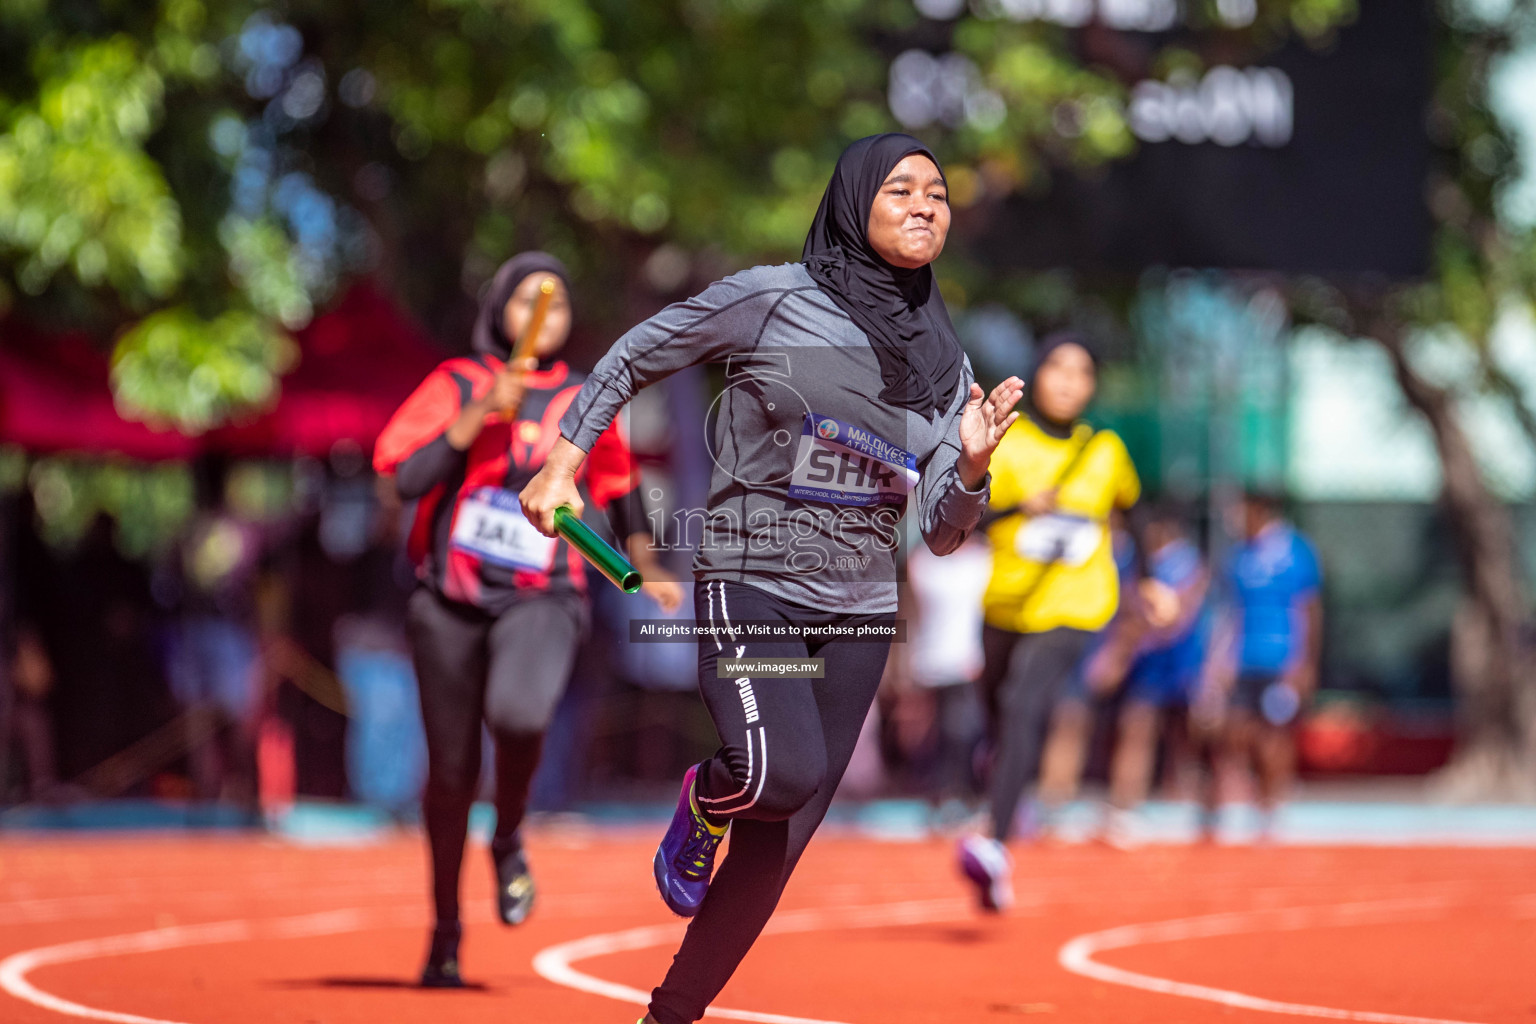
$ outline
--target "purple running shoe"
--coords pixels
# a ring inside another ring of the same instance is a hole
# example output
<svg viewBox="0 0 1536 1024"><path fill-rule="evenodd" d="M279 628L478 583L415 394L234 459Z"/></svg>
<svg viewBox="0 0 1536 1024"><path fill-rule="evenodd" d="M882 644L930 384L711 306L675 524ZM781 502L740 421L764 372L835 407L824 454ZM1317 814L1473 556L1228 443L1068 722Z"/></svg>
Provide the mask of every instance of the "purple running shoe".
<svg viewBox="0 0 1536 1024"><path fill-rule="evenodd" d="M692 917L697 913L708 889L718 848L726 833L728 825L717 826L710 823L697 808L694 793L698 765L687 769L675 813L654 857L654 872L659 891L668 908L681 917Z"/></svg>

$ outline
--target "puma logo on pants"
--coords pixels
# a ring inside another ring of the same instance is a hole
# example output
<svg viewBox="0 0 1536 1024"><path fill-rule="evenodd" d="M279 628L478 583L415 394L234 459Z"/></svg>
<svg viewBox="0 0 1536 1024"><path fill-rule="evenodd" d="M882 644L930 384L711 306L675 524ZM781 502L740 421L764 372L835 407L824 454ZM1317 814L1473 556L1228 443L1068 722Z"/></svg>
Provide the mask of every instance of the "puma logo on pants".
<svg viewBox="0 0 1536 1024"><path fill-rule="evenodd" d="M745 714L745 720L748 725L759 721L758 708L756 698L752 688L751 681L748 677L740 677L735 680ZM736 657L739 659L744 657L745 646L736 646Z"/></svg>

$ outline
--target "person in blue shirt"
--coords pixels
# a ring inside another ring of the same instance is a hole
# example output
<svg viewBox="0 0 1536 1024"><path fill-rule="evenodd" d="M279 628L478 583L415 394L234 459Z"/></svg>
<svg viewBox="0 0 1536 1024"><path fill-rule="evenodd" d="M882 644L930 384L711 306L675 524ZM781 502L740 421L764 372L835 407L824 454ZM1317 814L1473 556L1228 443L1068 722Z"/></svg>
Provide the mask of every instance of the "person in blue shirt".
<svg viewBox="0 0 1536 1024"><path fill-rule="evenodd" d="M1154 629L1139 610L1126 618L1124 645L1132 660L1124 676L1125 695L1119 714L1116 744L1110 767L1110 810L1105 822L1104 839L1111 845L1125 847L1135 844L1134 811L1146 800L1151 784L1162 727L1174 732L1195 689L1205 662L1212 617L1207 598L1209 576L1200 550L1188 534L1182 517L1175 507L1164 505L1152 511L1145 530L1150 574L1178 596L1178 614L1166 627Z"/></svg>
<svg viewBox="0 0 1536 1024"><path fill-rule="evenodd" d="M1224 572L1221 618L1214 647L1209 684L1215 701L1226 705L1219 737L1221 759L1234 767L1248 762L1255 769L1261 836L1268 838L1273 825L1274 809L1294 776L1295 754L1293 727L1304 704L1316 688L1322 636L1321 568L1314 546L1283 517L1281 499L1275 494L1250 490L1237 509L1242 540L1233 548ZM1208 834L1214 830L1217 793L1214 784L1207 793L1204 826Z"/></svg>

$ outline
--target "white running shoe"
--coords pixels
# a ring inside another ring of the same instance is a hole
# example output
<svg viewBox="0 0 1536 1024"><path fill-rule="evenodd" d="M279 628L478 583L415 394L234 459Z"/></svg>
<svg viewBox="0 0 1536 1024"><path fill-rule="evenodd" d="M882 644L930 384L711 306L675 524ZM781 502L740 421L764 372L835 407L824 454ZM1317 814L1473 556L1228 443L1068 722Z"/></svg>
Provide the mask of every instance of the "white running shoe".
<svg viewBox="0 0 1536 1024"><path fill-rule="evenodd" d="M1013 904L1012 859L1004 844L994 839L973 834L961 840L957 852L961 871L976 887L981 908L996 914L1007 909Z"/></svg>

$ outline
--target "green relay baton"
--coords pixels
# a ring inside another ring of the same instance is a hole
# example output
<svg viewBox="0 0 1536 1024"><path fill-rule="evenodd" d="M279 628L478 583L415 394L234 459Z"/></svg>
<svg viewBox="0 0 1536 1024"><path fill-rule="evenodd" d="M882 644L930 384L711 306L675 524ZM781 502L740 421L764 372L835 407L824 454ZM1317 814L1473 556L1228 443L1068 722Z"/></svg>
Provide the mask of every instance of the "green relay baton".
<svg viewBox="0 0 1536 1024"><path fill-rule="evenodd" d="M555 509L554 522L556 531L607 578L627 595L637 592L643 583L642 575L621 553L608 544L589 527L566 504Z"/></svg>

